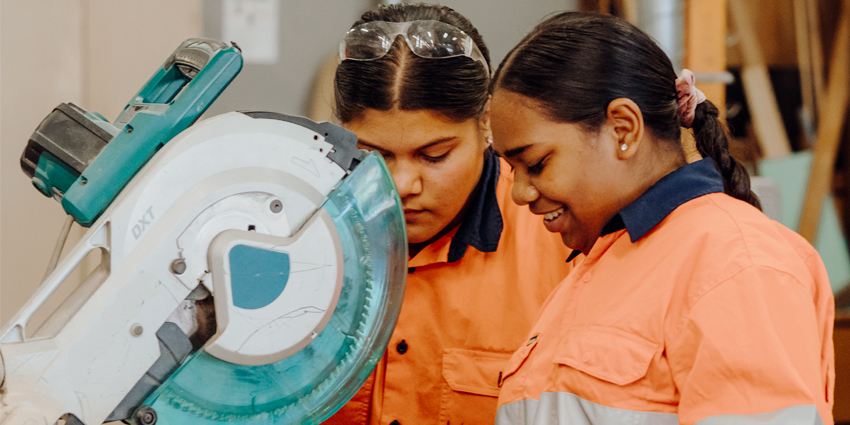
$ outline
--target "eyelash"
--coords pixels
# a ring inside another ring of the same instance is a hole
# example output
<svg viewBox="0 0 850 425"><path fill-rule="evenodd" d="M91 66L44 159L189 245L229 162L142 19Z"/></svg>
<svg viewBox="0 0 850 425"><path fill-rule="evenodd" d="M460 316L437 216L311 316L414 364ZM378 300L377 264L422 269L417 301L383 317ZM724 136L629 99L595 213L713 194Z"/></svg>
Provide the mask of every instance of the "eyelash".
<svg viewBox="0 0 850 425"><path fill-rule="evenodd" d="M426 162L433 163L439 163L446 159L449 153L449 152L445 153L445 154L435 157L430 156L426 155L422 155L422 157Z"/></svg>
<svg viewBox="0 0 850 425"><path fill-rule="evenodd" d="M537 175L541 173L543 169L546 156L539 161L535 164L528 167L527 170L529 174Z"/></svg>

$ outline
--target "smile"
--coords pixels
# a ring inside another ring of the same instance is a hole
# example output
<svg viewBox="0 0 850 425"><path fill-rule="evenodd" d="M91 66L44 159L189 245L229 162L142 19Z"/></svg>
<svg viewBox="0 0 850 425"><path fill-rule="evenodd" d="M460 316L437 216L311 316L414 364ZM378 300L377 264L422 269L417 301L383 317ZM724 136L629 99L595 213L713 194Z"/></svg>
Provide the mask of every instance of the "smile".
<svg viewBox="0 0 850 425"><path fill-rule="evenodd" d="M558 209L558 210L547 213L542 216L544 216L544 220L549 221L553 220L559 216L564 212L564 207L562 207Z"/></svg>

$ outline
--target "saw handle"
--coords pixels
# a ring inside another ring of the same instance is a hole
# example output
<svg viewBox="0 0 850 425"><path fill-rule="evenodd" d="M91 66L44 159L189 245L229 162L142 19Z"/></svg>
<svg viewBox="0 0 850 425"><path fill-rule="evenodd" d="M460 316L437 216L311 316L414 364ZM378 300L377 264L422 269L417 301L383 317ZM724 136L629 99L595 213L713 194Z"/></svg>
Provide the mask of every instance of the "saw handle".
<svg viewBox="0 0 850 425"><path fill-rule="evenodd" d="M26 329L33 316L44 306L47 301L68 279L71 274L80 264L88 254L97 249L104 250L101 263L80 285L45 321L32 335L31 339L55 336L68 323L71 318L96 290L109 274L109 248L107 240L108 230L108 222L99 228L86 233L82 241L60 262L58 266L46 279L26 305L5 325L0 333L0 343L7 343L26 342L28 338Z"/></svg>

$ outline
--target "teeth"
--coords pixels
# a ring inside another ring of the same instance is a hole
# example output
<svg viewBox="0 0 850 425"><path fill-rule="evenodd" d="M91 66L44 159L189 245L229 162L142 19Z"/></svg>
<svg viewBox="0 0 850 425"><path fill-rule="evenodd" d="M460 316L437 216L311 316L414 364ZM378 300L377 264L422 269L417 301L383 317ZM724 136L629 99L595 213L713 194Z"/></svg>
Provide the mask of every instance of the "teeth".
<svg viewBox="0 0 850 425"><path fill-rule="evenodd" d="M550 221L556 218L565 211L563 207L555 211L545 214L544 215L544 219L548 221Z"/></svg>

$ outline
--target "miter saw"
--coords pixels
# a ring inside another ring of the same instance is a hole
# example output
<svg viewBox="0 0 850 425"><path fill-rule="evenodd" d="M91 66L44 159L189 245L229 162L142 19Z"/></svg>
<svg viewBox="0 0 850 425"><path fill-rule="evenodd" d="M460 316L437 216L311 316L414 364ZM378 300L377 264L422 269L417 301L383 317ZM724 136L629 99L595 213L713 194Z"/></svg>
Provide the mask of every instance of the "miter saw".
<svg viewBox="0 0 850 425"><path fill-rule="evenodd" d="M66 212L89 231L49 275L30 301L0 331L0 421L4 425L98 424L119 419L136 425L220 423L320 423L356 393L382 355L399 313L406 275L407 247L402 208L382 157L356 149L355 135L331 124L268 112L232 112L192 125L240 70L243 62L237 46L206 39L190 39L183 43L129 103L114 123L71 104L60 105L37 127L20 162L38 190L60 201ZM30 322L37 310L68 281L74 270L92 251L101 253L101 262L39 327Z"/></svg>

